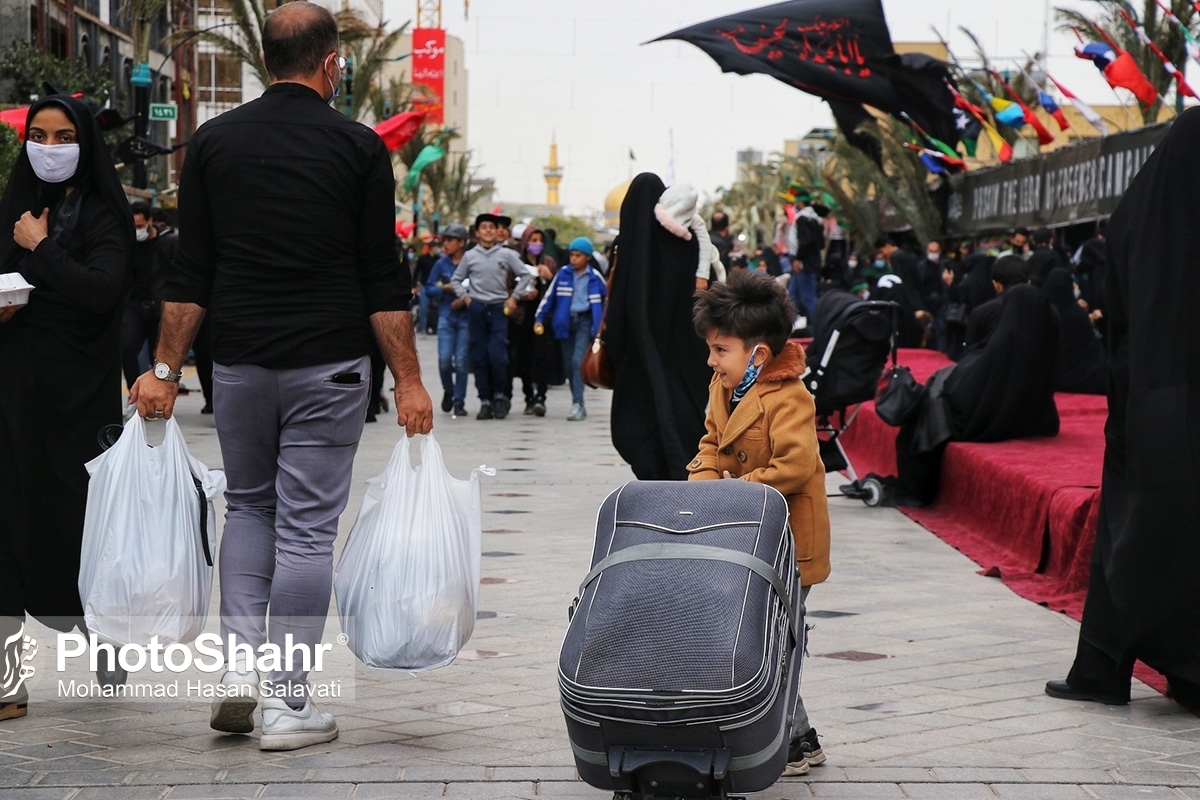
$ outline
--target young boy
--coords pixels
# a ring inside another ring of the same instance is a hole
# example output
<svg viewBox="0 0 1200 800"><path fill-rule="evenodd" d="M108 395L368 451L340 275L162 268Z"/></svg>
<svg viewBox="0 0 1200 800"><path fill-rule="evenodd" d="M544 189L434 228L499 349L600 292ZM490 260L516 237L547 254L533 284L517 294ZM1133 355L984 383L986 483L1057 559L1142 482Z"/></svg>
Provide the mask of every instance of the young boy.
<svg viewBox="0 0 1200 800"><path fill-rule="evenodd" d="M569 369L573 405L567 419L573 421L585 420L587 415L584 403L584 386L581 375L581 369L587 348L598 333L603 315L606 286L604 280L592 265L593 245L587 237L578 237L571 242L569 248L569 265L560 269L546 292L535 316L534 334L538 336L544 335L546 318L550 318L555 338L561 342L564 367Z"/></svg>
<svg viewBox="0 0 1200 800"><path fill-rule="evenodd" d="M788 339L795 313L782 286L769 275L737 269L729 274L728 281L698 293L694 315L696 331L706 339L710 352L708 363L714 370L705 433L697 456L688 466L691 480L734 478L770 485L786 497L800 574L802 606L812 585L822 582L829 576L830 528L825 487L825 471L818 452L814 400L799 378L806 366L803 347ZM801 775L825 760L815 729L811 727L798 690L786 776Z"/></svg>
<svg viewBox="0 0 1200 800"><path fill-rule="evenodd" d="M470 356L481 406L476 418L482 420L505 418L510 407L505 390L508 377L508 314L517 307L517 300L525 294L533 279L517 254L497 240L500 229L507 229L511 222L510 218L486 213L477 216L475 226L479 245L465 253L450 280L457 298L462 299L468 311ZM508 285L510 275L517 279L516 287L510 291Z"/></svg>

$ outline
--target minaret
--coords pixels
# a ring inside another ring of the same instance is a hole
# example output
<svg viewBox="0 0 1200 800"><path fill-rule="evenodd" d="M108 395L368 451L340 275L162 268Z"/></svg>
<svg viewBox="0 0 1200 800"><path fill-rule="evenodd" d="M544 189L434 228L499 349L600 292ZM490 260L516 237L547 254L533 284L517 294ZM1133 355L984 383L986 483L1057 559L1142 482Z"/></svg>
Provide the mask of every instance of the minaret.
<svg viewBox="0 0 1200 800"><path fill-rule="evenodd" d="M550 156L549 165L544 168L544 175L547 186L547 204L553 206L559 205L559 185L562 179L563 171L558 161L556 138L552 137L552 142L550 146Z"/></svg>

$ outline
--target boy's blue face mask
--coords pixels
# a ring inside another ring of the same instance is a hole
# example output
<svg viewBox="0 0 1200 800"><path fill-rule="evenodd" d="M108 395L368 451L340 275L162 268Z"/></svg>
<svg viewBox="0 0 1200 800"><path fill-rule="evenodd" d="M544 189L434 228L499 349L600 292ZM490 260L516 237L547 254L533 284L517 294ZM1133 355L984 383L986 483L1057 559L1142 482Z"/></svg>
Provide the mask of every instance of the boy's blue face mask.
<svg viewBox="0 0 1200 800"><path fill-rule="evenodd" d="M752 348L746 370L742 379L734 389L732 395L733 402L740 402L748 391L754 384L759 376L760 368L755 362L756 355L761 345L756 345Z"/></svg>

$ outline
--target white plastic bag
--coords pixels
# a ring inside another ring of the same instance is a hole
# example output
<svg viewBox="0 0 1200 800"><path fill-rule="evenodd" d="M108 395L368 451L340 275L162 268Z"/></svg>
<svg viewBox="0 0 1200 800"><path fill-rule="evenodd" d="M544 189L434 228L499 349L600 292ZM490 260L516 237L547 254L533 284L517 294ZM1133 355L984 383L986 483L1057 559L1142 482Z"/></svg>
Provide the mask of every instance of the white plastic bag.
<svg viewBox="0 0 1200 800"><path fill-rule="evenodd" d="M216 544L216 514L211 500L226 487L224 472L209 469L190 455L176 419L167 420L164 440L158 448L147 445L143 419L135 413L125 425L122 435L111 448L85 465L90 475L83 536L79 588L88 629L107 642L147 646L155 635L161 645L194 641L205 626L211 591Z"/></svg>
<svg viewBox="0 0 1200 800"><path fill-rule="evenodd" d="M401 437L384 472L370 481L363 503L334 573L334 583L341 624L351 650L366 665L377 668L416 671L448 665L470 637L475 623L481 566L482 511L479 475L495 475L495 471L482 466L472 471L469 480L457 480L446 471L440 448L431 434L421 442L421 466L411 467L409 439Z"/></svg>

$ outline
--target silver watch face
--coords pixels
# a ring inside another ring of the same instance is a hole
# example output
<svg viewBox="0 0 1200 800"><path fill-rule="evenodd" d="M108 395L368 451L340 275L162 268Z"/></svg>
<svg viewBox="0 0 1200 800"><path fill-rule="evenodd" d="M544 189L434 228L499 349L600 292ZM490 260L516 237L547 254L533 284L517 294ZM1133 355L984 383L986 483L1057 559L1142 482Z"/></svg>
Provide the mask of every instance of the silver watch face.
<svg viewBox="0 0 1200 800"><path fill-rule="evenodd" d="M161 362L154 365L154 375L161 380L166 380L170 377L171 373L169 366Z"/></svg>

